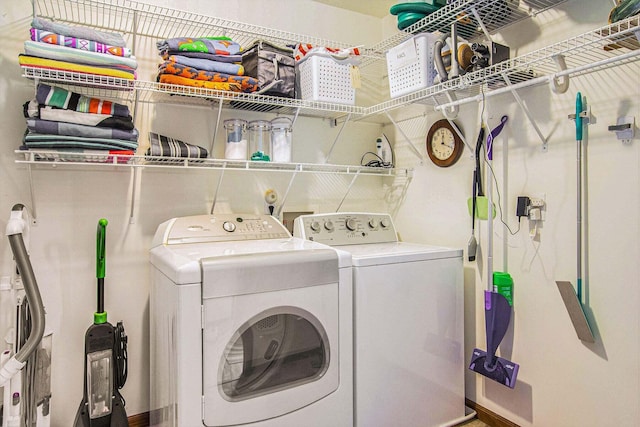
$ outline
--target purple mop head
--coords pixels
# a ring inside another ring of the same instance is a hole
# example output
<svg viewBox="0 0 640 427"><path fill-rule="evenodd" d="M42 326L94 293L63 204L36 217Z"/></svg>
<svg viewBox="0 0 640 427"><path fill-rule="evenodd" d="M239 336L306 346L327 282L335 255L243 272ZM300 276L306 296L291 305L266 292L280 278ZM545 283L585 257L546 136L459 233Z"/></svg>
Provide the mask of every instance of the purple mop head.
<svg viewBox="0 0 640 427"><path fill-rule="evenodd" d="M486 377L511 388L515 387L519 366L518 364L497 356L493 355L493 364L490 363L487 352L476 348L473 352L469 369Z"/></svg>
<svg viewBox="0 0 640 427"><path fill-rule="evenodd" d="M506 359L496 356L496 351L508 328L511 315L511 306L505 297L497 292L485 291L485 322L487 342L487 352L476 348L473 352L469 369L511 388L514 388L516 382L519 365Z"/></svg>

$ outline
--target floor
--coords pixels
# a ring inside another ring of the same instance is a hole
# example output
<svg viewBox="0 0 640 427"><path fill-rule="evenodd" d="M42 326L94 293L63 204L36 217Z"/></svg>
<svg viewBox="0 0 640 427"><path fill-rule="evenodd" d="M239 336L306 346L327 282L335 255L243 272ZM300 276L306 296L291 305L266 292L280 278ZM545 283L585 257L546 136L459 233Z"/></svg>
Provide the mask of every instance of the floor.
<svg viewBox="0 0 640 427"><path fill-rule="evenodd" d="M489 427L488 425L481 421L477 419L473 419L471 420L466 422L459 425L455 427Z"/></svg>

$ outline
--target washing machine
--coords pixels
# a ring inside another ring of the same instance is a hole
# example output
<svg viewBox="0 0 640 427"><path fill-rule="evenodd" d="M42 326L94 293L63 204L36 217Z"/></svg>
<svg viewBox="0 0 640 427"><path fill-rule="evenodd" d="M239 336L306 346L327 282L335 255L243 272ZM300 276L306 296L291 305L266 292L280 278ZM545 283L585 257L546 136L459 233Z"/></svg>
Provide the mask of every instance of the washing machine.
<svg viewBox="0 0 640 427"><path fill-rule="evenodd" d="M462 250L400 242L390 215L385 214L363 213L331 213L299 216L294 223L294 236L333 246L352 255L354 312L354 409L355 425L362 427L414 426L419 427L449 425L464 417L463 272Z"/></svg>
<svg viewBox="0 0 640 427"><path fill-rule="evenodd" d="M170 219L158 227L150 251L151 275L150 306L150 425L187 427L206 426L229 426L292 427L309 426L328 427L353 425L352 352L352 281L350 258L325 245L292 237L285 227L269 215L214 214Z"/></svg>

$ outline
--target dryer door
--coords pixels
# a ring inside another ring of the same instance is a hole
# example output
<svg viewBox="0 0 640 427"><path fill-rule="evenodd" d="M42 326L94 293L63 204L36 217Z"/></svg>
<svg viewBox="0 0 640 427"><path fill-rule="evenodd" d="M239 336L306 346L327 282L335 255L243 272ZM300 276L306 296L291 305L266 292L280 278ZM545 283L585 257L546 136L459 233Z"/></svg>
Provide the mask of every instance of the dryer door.
<svg viewBox="0 0 640 427"><path fill-rule="evenodd" d="M295 411L321 399L336 390L339 384L338 323L338 284L336 263L335 274L329 273L323 278L313 278L313 284L298 288L286 284L288 275L278 275L270 281L258 266L243 266L242 271L243 280L263 281L266 292L219 297L207 292L203 281L203 420L206 427L249 423L277 417ZM218 264L209 270L218 279L225 276Z"/></svg>

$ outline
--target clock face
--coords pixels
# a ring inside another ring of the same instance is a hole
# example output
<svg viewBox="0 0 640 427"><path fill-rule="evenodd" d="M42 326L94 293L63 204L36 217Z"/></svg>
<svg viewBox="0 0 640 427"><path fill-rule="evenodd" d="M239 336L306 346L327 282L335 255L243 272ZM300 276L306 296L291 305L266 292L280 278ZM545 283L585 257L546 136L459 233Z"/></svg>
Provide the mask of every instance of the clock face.
<svg viewBox="0 0 640 427"><path fill-rule="evenodd" d="M440 160L445 160L452 156L454 152L455 147L455 143L454 134L447 128L441 128L436 131L432 137L431 142L432 151L435 157Z"/></svg>
<svg viewBox="0 0 640 427"><path fill-rule="evenodd" d="M443 167L448 167L456 163L462 153L464 144L457 132L454 124L445 119L437 121L431 126L426 139L426 147L429 157L436 166Z"/></svg>

